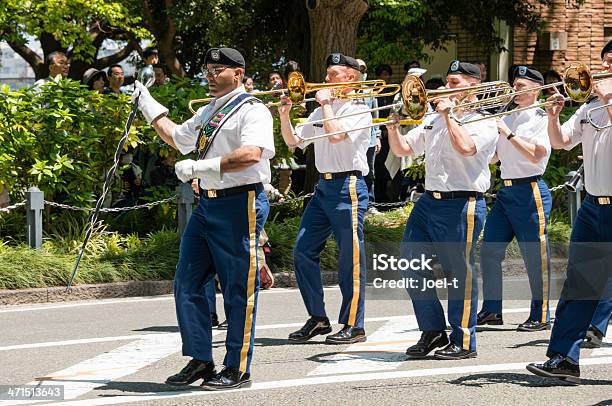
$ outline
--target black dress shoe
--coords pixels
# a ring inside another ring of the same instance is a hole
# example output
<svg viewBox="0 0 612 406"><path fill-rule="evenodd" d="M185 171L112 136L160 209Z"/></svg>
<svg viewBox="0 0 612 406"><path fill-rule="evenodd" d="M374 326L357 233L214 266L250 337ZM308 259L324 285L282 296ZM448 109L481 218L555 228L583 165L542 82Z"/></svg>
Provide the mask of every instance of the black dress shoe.
<svg viewBox="0 0 612 406"><path fill-rule="evenodd" d="M228 328L228 321L226 320L219 324L217 328L220 330L227 330Z"/></svg>
<svg viewBox="0 0 612 406"><path fill-rule="evenodd" d="M433 357L437 359L452 360L457 360L470 358L474 358L477 356L477 352L463 349L462 347L454 343L450 343L444 348L435 352Z"/></svg>
<svg viewBox="0 0 612 406"><path fill-rule="evenodd" d="M584 340L580 347L592 349L601 347L603 342L603 334L593 327L589 327Z"/></svg>
<svg viewBox="0 0 612 406"><path fill-rule="evenodd" d="M494 313L482 310L478 313L477 318L477 326L490 325L503 325L503 321L502 314Z"/></svg>
<svg viewBox="0 0 612 406"><path fill-rule="evenodd" d="M416 344L410 347L406 350L406 354L414 358L421 358L426 357L433 349L441 347L446 346L449 342L447 334L445 331L423 331L420 338Z"/></svg>
<svg viewBox="0 0 612 406"><path fill-rule="evenodd" d="M541 322L530 319L528 319L517 327L517 331L530 332L542 331L551 329L551 322Z"/></svg>
<svg viewBox="0 0 612 406"><path fill-rule="evenodd" d="M308 340L317 335L329 334L332 330L328 317L311 317L305 324L302 328L290 334L288 338L291 341L299 342L303 342Z"/></svg>
<svg viewBox="0 0 612 406"><path fill-rule="evenodd" d="M215 313L211 313L211 323L212 327L217 327L219 326L219 322L218 315Z"/></svg>
<svg viewBox="0 0 612 406"><path fill-rule="evenodd" d="M540 364L531 363L526 366L526 369L534 374L539 376L560 379L575 384L580 384L580 371L579 366L561 355L557 354L544 363Z"/></svg>
<svg viewBox="0 0 612 406"><path fill-rule="evenodd" d="M243 373L236 368L225 367L222 371L211 378L203 382L201 386L205 390L218 391L241 388L242 387L250 387L252 382L248 373Z"/></svg>
<svg viewBox="0 0 612 406"><path fill-rule="evenodd" d="M216 374L214 363L211 361L203 361L192 359L180 372L167 378L166 380L166 384L177 386L183 386L188 385L200 379L208 380L209 379Z"/></svg>
<svg viewBox="0 0 612 406"><path fill-rule="evenodd" d="M345 325L340 331L335 334L327 336L325 342L327 344L349 344L366 341L365 329L359 328L347 325Z"/></svg>

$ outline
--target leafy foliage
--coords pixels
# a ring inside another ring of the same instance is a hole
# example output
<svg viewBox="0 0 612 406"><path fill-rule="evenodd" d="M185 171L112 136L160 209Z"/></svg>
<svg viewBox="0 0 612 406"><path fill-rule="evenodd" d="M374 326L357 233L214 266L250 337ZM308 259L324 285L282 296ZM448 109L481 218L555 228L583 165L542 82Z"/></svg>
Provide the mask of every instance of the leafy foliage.
<svg viewBox="0 0 612 406"><path fill-rule="evenodd" d="M472 33L474 42L486 51L500 50L502 39L496 34L494 24L496 19L515 26L523 26L532 31L538 30L542 18L536 13L535 4L549 4L550 0L531 1L527 0L459 0L450 2L446 0L375 0L369 2L370 8L360 24L359 35L358 53L372 64L407 61L411 59L425 59L429 57L423 53L423 47L427 45L434 49L438 49L454 35L448 29L448 23L455 16L463 28Z"/></svg>

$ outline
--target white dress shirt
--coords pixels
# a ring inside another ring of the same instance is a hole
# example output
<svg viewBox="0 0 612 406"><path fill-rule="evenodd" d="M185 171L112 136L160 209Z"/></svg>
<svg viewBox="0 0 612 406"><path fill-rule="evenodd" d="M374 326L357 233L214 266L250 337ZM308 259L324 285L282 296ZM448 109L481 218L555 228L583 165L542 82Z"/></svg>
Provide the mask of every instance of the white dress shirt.
<svg viewBox="0 0 612 406"><path fill-rule="evenodd" d="M562 135L569 137L571 143L564 149L569 150L578 144L582 143L584 170L584 183L586 191L590 194L596 196L612 196L612 128L598 131L586 120L586 113L590 109L604 104L598 99L588 103L583 104L569 120L562 125ZM601 109L591 115L594 122L599 125L605 125L611 123L607 109Z"/></svg>
<svg viewBox="0 0 612 406"><path fill-rule="evenodd" d="M317 139L313 141L303 142L297 146L303 149L314 142L316 168L321 173L331 172L332 173L352 171L361 171L364 177L369 171L366 157L370 142L371 128L359 130L347 132L348 136L345 140L332 144L327 137ZM335 116L363 111L364 113L349 117L341 118L337 120L344 130L364 127L372 124L372 116L366 104L360 100L341 100L335 99L331 105ZM326 133L322 124L313 125L307 124L296 129L297 134L303 137L308 138ZM322 119L322 110L319 106L308 117L307 122Z"/></svg>
<svg viewBox="0 0 612 406"><path fill-rule="evenodd" d="M205 159L224 156L242 146L254 146L262 148L262 155L259 162L240 171L222 173L222 181L217 181L211 178L204 178L200 180L200 186L204 189L224 189L237 186L261 182L265 184L271 182L271 176L269 160L273 157L275 153L272 116L264 104L256 102L245 102L233 115L226 119L217 133ZM181 153L186 154L196 149L196 144L200 128L207 125L213 116L227 103L237 96L245 92L245 87L241 86L228 94L216 99L207 105L199 109L194 116L182 124L175 127L172 134L172 138Z"/></svg>
<svg viewBox="0 0 612 406"><path fill-rule="evenodd" d="M490 160L494 154L498 136L496 124L494 118L463 125L476 145L476 153L471 156L463 156L452 146L449 132L445 120L437 113L425 118L422 124L410 131L404 136L413 151L413 157L425 155L425 186L427 190L436 191L475 191L484 193L490 186L490 173L488 165ZM480 117L481 113L471 112L461 117L467 120L474 117Z"/></svg>
<svg viewBox="0 0 612 406"><path fill-rule="evenodd" d="M551 146L547 131L548 121L546 113L541 108L534 108L524 111L507 115L502 120L515 135L515 138L524 140L530 143L542 146L546 149L547 154L542 160L537 163L531 162L523 155L519 151L505 136L500 136L497 145L497 151L498 157L501 163L501 175L502 179L515 179L543 175L551 153Z"/></svg>

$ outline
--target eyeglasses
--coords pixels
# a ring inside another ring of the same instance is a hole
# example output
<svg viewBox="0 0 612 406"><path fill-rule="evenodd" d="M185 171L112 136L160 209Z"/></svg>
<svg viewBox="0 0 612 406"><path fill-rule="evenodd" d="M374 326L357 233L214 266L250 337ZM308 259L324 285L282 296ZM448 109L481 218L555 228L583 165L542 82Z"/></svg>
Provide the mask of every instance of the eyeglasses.
<svg viewBox="0 0 612 406"><path fill-rule="evenodd" d="M209 76L216 77L220 74L226 69L229 67L225 66L222 66L224 67L220 67L209 69L205 67L202 68L202 72L204 76Z"/></svg>

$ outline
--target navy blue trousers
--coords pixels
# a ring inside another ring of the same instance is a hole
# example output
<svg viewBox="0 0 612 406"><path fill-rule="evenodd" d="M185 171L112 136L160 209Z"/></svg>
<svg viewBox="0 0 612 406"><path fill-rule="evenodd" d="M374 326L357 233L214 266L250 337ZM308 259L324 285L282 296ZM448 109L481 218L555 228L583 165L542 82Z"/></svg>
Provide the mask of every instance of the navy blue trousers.
<svg viewBox="0 0 612 406"><path fill-rule="evenodd" d="M464 349L476 350L475 330L476 324L476 308L478 295L476 274L474 270L474 247L482 230L486 212L486 204L483 198L461 198L438 200L428 194L424 194L416 203L407 222L401 249L402 257L408 260L418 258L423 254L430 259L435 254L441 264L448 283L456 278L457 284L448 287L448 318L451 329L450 340ZM442 331L446 329L446 319L435 288L425 288L424 280L431 280L435 278L431 271L411 269L405 273L406 277L414 278L419 281L418 285L407 289L411 298L420 331Z"/></svg>
<svg viewBox="0 0 612 406"><path fill-rule="evenodd" d="M590 325L594 327L605 336L607 334L607 330L610 320L612 316L612 277L608 280L605 292L596 309Z"/></svg>
<svg viewBox="0 0 612 406"><path fill-rule="evenodd" d="M547 355L552 356L556 354L560 354L578 362L580 353L580 346L600 304L600 316L605 315L606 309L610 309L610 289L605 289L610 284L612 257L612 205L600 205L595 203L587 196L578 212L572 232L569 253L567 276L556 311L554 324L551 334Z"/></svg>
<svg viewBox="0 0 612 406"><path fill-rule="evenodd" d="M326 180L321 179L316 186L315 193L305 209L299 228L293 253L296 279L309 316L326 317L323 288L320 267L320 254L325 246L328 238L333 232L339 250L338 267L339 283L342 296L342 302L339 315L339 323L361 328L364 326L364 305L366 278L365 256L363 230L363 223L368 204L368 190L363 177L349 176L345 178Z"/></svg>
<svg viewBox="0 0 612 406"><path fill-rule="evenodd" d="M178 322L183 344L183 354L203 361L212 361L212 342L211 311L206 292L206 284L211 285L216 272L219 276L224 302L224 309L228 324L224 365L236 368L243 372L249 372L253 349L259 281L257 254L257 243L269 211L269 204L262 187L257 190L213 199L200 198L200 204L191 216L181 241L180 252L174 283L174 292Z"/></svg>
<svg viewBox="0 0 612 406"><path fill-rule="evenodd" d="M530 319L540 322L550 321L549 302L550 274L550 263L547 233L547 226L552 204L551 195L544 181L504 186L499 190L494 204L486 219L480 255L483 284L483 311L502 314L502 264L508 244L516 237L528 274L531 291L531 306Z"/></svg>

